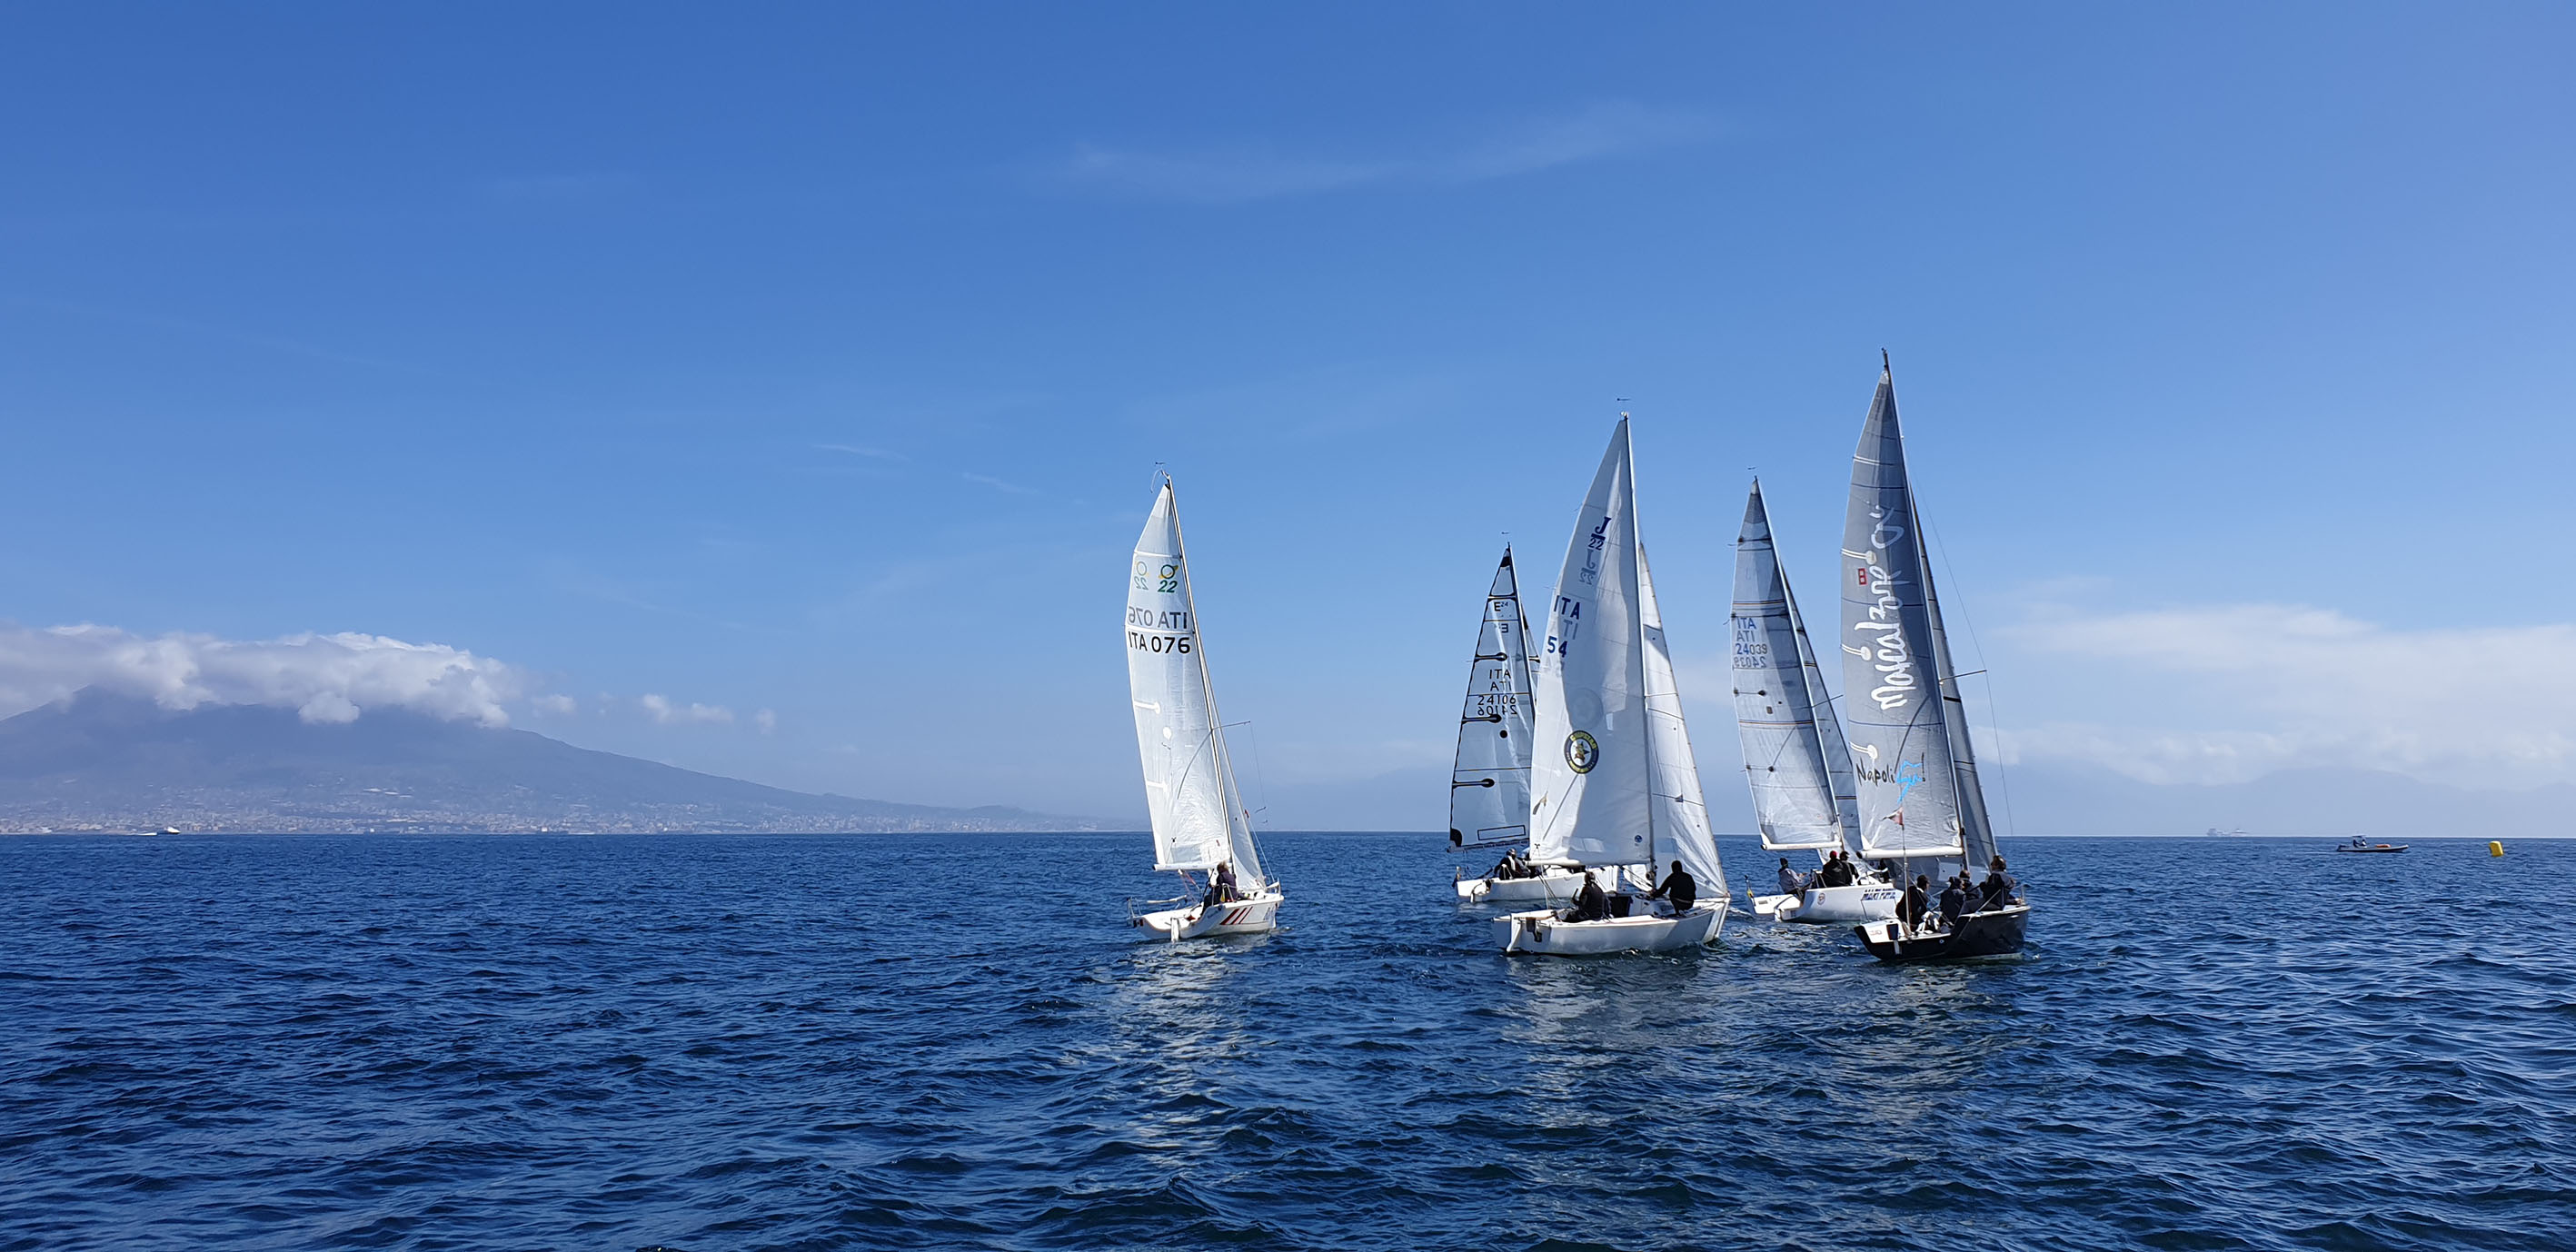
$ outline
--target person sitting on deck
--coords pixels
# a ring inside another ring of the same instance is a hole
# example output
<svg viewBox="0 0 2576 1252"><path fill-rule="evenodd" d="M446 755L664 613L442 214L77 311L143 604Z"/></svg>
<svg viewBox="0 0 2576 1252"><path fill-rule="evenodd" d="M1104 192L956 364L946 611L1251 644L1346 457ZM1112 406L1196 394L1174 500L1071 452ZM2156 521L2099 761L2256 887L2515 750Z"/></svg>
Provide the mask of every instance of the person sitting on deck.
<svg viewBox="0 0 2576 1252"><path fill-rule="evenodd" d="M2007 873L2004 858L1998 855L1991 859L1989 876L1982 885L1980 909L1990 909L2020 902L2017 881Z"/></svg>
<svg viewBox="0 0 2576 1252"><path fill-rule="evenodd" d="M1670 874L1648 894L1647 899L1669 899L1676 916L1689 912L1696 902L1696 882L1679 860L1674 860Z"/></svg>
<svg viewBox="0 0 2576 1252"><path fill-rule="evenodd" d="M1596 921L1610 917L1610 906L1605 894L1596 882L1592 872L1585 871L1584 881L1574 900L1573 906L1566 920L1575 922Z"/></svg>
<svg viewBox="0 0 2576 1252"><path fill-rule="evenodd" d="M1808 887L1810 879L1792 868L1787 857L1782 857L1778 873L1778 884L1781 895L1800 896ZM1819 877L1823 874L1825 870L1819 870Z"/></svg>
<svg viewBox="0 0 2576 1252"><path fill-rule="evenodd" d="M1938 905L1944 928L1954 928L1960 915L1967 910L1969 898L1968 877L1964 872L1947 880L1944 891L1940 895Z"/></svg>
<svg viewBox="0 0 2576 1252"><path fill-rule="evenodd" d="M1839 880L1842 873L1838 859L1838 854L1829 853L1825 861L1806 884L1815 888L1825 888L1840 885ZM1787 863L1784 857L1783 862L1784 868Z"/></svg>
<svg viewBox="0 0 2576 1252"><path fill-rule="evenodd" d="M1919 929L1928 908L1928 875L1918 874L1912 887L1907 890L1900 904L1899 915L1908 930Z"/></svg>
<svg viewBox="0 0 2576 1252"><path fill-rule="evenodd" d="M1529 876L1528 866L1516 848L1506 851L1489 876L1498 881L1507 881Z"/></svg>
<svg viewBox="0 0 2576 1252"><path fill-rule="evenodd" d="M1238 898L1237 881L1229 862L1220 863L1213 875L1208 891L1203 900L1203 907L1213 907L1231 902Z"/></svg>

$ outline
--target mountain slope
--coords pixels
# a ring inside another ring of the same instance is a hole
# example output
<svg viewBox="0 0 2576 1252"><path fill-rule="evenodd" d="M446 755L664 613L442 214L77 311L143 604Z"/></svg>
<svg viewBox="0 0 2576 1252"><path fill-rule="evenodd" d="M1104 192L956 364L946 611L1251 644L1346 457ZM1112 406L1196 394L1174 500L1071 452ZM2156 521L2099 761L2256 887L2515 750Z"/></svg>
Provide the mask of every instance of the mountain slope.
<svg viewBox="0 0 2576 1252"><path fill-rule="evenodd" d="M468 830L1051 830L1092 828L1096 823L1004 808L950 809L800 793L576 747L530 732L450 722L400 710L376 710L343 725L305 724L293 710L227 705L177 713L144 700L86 691L0 722L0 830L158 827L283 831L398 829Z"/></svg>

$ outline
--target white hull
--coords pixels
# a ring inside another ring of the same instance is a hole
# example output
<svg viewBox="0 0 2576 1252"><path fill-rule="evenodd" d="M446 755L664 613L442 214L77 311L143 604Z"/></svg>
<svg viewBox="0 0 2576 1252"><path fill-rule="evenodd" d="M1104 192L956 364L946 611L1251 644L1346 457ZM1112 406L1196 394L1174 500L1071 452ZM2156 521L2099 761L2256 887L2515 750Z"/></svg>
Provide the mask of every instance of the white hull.
<svg viewBox="0 0 2576 1252"><path fill-rule="evenodd" d="M1569 904L1582 887L1583 873L1551 868L1541 876L1533 878L1499 879L1490 877L1461 879L1454 884L1459 900L1469 903L1541 902Z"/></svg>
<svg viewBox="0 0 2576 1252"><path fill-rule="evenodd" d="M1171 943L1194 938L1265 933L1276 928L1276 912L1284 897L1275 890L1211 907L1198 905L1138 915L1133 923L1155 937Z"/></svg>
<svg viewBox="0 0 2576 1252"><path fill-rule="evenodd" d="M1561 922L1553 910L1536 910L1509 914L1490 923L1502 951L1571 956L1682 950L1713 942L1722 930L1725 908L1704 905L1678 917L1643 915L1586 922Z"/></svg>
<svg viewBox="0 0 2576 1252"><path fill-rule="evenodd" d="M1810 889L1800 896L1780 895L1758 895L1751 898L1755 913L1770 921L1827 924L1863 924L1894 919L1902 894L1893 884L1867 883L1839 887Z"/></svg>

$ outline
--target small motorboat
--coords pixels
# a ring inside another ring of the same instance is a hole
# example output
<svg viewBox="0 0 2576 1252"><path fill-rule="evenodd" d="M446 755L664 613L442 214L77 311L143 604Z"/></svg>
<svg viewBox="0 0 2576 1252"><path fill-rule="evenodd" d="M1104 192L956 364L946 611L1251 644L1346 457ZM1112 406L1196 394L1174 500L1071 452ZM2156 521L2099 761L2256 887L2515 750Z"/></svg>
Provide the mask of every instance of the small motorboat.
<svg viewBox="0 0 2576 1252"><path fill-rule="evenodd" d="M2370 843L2360 836L2356 836L2348 843L2337 845L2334 850L2340 853L2402 853L2408 850L2408 845L2383 843Z"/></svg>

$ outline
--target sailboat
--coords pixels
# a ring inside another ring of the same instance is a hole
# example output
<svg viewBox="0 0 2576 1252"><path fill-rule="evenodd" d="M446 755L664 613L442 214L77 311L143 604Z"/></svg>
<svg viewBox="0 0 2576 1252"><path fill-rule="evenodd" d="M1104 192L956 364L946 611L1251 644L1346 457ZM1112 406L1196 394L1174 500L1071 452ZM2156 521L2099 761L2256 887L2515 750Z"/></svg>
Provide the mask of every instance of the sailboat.
<svg viewBox="0 0 2576 1252"><path fill-rule="evenodd" d="M1894 863L1900 888L1918 875L1947 877L1949 862L1979 869L2000 861L1981 787L1907 470L1890 369L1884 367L1856 450L1844 541L1841 615L1847 726L1858 786L1859 839L1865 856ZM1933 917L1911 926L1901 917L1855 927L1871 954L1888 961L1918 961L2007 954L2022 948L2030 907L2009 898L1964 914L1946 930Z"/></svg>
<svg viewBox="0 0 2576 1252"><path fill-rule="evenodd" d="M1265 874L1230 763L1209 678L1172 483L1166 475L1137 544L1129 577L1125 633L1136 728L1158 871L1178 873L1187 894L1149 903L1175 906L1133 915L1134 924L1167 941L1271 931L1284 895Z"/></svg>
<svg viewBox="0 0 2576 1252"><path fill-rule="evenodd" d="M1518 592L1512 553L1507 545L1489 590L1461 714L1450 801L1449 845L1457 849L1505 849L1503 861L1483 877L1458 876L1453 885L1461 901L1569 902L1582 885L1581 865L1571 862L1539 863L1528 857L1533 702L1527 623Z"/></svg>
<svg viewBox="0 0 2576 1252"><path fill-rule="evenodd" d="M1857 868L1859 820L1850 752L1786 575L1778 560L1764 497L1758 479L1751 488L1738 541L1732 625L1732 669L1740 744L1763 847L1770 852L1814 850L1821 868L1837 850L1848 854ZM1896 884L1866 875L1844 885L1809 885L1800 893L1753 894L1755 914L1777 921L1850 924L1894 918L1902 891Z"/></svg>
<svg viewBox="0 0 2576 1252"><path fill-rule="evenodd" d="M1518 912L1494 919L1494 937L1503 951L1561 955L1677 950L1706 944L1721 932L1729 896L1712 837L1635 513L1634 475L1627 415L1622 414L1573 531L1547 618L1542 655L1532 663L1536 700L1530 824L1533 861L1582 864L1610 897L1611 917L1578 922L1552 908ZM1700 894L1688 909L1630 894L1624 888L1657 883L1659 867L1673 860L1686 867Z"/></svg>

